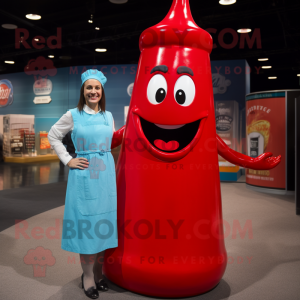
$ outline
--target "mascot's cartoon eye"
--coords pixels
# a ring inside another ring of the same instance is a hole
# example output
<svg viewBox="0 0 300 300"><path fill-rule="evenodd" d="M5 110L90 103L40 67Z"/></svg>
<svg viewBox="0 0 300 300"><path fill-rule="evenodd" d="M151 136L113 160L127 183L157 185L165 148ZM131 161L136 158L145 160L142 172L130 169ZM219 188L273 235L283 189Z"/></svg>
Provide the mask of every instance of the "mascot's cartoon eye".
<svg viewBox="0 0 300 300"><path fill-rule="evenodd" d="M174 95L176 102L182 106L189 106L193 101L195 97L195 85L193 81L189 76L185 75L179 77L175 85L174 91Z"/></svg>
<svg viewBox="0 0 300 300"><path fill-rule="evenodd" d="M156 74L158 75L153 76L149 82L147 90L147 95L148 99L151 104L159 104L165 99L167 92L167 83L165 77L160 74Z"/></svg>

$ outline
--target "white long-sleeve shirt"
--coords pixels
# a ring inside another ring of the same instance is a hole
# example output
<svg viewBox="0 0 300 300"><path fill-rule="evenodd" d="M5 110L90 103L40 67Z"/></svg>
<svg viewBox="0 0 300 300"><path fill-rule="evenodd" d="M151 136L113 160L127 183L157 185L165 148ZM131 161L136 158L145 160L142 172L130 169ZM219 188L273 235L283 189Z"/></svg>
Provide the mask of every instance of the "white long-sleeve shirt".
<svg viewBox="0 0 300 300"><path fill-rule="evenodd" d="M65 147L62 142L63 137L70 131L74 129L74 124L71 112L67 111L51 128L48 134L48 139L50 144L64 165L67 165L69 161L74 158L69 154L69 153ZM96 113L95 111L85 104L83 108L84 111L89 114L95 114L100 113L101 109ZM115 127L113 122L113 131L115 131Z"/></svg>

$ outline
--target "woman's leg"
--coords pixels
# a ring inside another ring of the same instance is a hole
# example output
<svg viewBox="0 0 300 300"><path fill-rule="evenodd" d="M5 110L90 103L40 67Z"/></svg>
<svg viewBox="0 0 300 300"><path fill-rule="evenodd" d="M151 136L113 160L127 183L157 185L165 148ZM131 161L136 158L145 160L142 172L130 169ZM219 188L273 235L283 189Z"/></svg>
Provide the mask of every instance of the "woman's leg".
<svg viewBox="0 0 300 300"><path fill-rule="evenodd" d="M96 288L94 278L93 267L94 269L94 263L96 259L96 254L88 255L90 254L80 254L80 258L81 264L83 270L84 276L83 278L84 288L86 290L91 287L94 286L92 287Z"/></svg>
<svg viewBox="0 0 300 300"><path fill-rule="evenodd" d="M98 253L96 258L95 261L93 272L94 272L95 280L97 282L99 282L99 280L103 279L102 270L103 263L104 259L105 250L103 251Z"/></svg>

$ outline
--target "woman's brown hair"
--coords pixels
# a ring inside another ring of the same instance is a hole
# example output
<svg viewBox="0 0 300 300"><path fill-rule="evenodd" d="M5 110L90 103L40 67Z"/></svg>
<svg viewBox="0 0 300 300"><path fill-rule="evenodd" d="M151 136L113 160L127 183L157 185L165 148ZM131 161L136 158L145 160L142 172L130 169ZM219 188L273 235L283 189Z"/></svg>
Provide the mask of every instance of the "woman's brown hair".
<svg viewBox="0 0 300 300"><path fill-rule="evenodd" d="M84 83L81 88L80 91L80 96L79 101L77 107L80 112L84 111L83 110L84 104L86 104L86 102L84 96L84 87L85 83ZM105 112L106 100L104 89L102 85L101 84L102 92L102 96L98 104L102 112Z"/></svg>

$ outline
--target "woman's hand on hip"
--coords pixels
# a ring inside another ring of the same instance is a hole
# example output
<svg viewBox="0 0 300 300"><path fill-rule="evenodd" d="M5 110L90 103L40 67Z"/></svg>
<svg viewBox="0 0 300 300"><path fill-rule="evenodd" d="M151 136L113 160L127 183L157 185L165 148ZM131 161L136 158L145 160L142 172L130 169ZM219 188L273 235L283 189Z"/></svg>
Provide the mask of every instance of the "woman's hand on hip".
<svg viewBox="0 0 300 300"><path fill-rule="evenodd" d="M74 158L69 161L67 165L71 168L75 168L82 169L88 168L89 164L88 160L87 159L82 157L77 157L79 158Z"/></svg>

